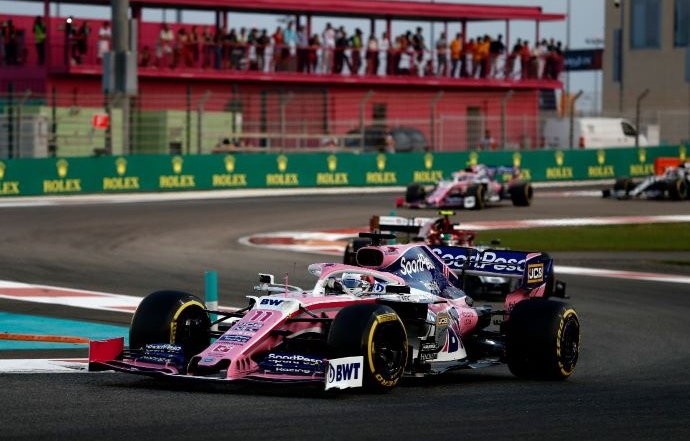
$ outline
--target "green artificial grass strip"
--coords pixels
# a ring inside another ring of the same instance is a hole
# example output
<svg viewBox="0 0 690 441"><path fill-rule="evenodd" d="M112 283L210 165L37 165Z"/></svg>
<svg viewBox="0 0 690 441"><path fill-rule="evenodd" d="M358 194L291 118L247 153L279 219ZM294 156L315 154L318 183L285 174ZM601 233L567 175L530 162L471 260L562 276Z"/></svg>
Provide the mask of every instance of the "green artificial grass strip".
<svg viewBox="0 0 690 441"><path fill-rule="evenodd" d="M500 246L518 250L573 251L690 251L690 223L656 223L650 224L563 227L538 227L526 229L496 230L477 231L478 243L488 243L494 238L500 239Z"/></svg>

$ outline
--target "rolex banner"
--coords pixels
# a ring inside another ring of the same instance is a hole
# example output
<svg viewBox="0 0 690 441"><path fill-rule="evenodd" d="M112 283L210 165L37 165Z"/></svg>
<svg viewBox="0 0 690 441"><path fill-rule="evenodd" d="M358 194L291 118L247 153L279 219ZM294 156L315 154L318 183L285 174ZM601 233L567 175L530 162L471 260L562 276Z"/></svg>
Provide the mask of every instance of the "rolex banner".
<svg viewBox="0 0 690 441"><path fill-rule="evenodd" d="M613 179L620 176L639 177L654 174L654 159L664 157L686 160L686 147L682 145L645 148L623 148L592 150L566 150L381 154L334 153L260 154L244 153L224 155L151 155L24 159L0 160L0 196L70 195L75 194L178 191L250 188L300 188L405 186L411 183L431 184L471 165L478 164L519 168L523 178L534 182ZM509 174L497 178L507 180Z"/></svg>

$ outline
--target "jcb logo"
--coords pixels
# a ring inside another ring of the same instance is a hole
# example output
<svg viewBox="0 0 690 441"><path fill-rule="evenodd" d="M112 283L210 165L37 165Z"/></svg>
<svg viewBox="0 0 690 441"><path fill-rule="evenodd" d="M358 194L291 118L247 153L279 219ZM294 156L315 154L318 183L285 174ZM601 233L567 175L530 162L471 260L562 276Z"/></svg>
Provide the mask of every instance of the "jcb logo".
<svg viewBox="0 0 690 441"><path fill-rule="evenodd" d="M528 265L527 273L528 275L528 283L543 282L544 278L544 266L542 262L538 264L532 264Z"/></svg>

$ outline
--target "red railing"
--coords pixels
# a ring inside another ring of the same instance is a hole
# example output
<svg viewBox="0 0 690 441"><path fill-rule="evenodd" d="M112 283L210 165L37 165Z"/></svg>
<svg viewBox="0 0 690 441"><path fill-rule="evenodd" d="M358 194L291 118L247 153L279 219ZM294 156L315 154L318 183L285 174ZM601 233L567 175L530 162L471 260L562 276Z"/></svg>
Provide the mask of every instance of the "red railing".
<svg viewBox="0 0 690 441"><path fill-rule="evenodd" d="M193 44L162 46L154 42L140 42L137 55L139 70L236 71L275 73L282 72L371 76L398 76L405 75L421 77L516 80L531 79L558 80L563 68L562 56L551 54L540 57L518 57L511 55L477 58L470 54L465 54L459 59L453 61L448 53L444 54L434 51L416 51L409 49L376 50L347 48L329 48L318 46L293 47L269 45L264 47L253 44ZM82 46L72 38L46 46L46 65L53 70L68 71L74 66L79 66L81 71L91 69L100 72L102 62L96 44ZM25 47L15 65L8 65L4 59L1 65L10 69L14 67L40 67L37 53Z"/></svg>

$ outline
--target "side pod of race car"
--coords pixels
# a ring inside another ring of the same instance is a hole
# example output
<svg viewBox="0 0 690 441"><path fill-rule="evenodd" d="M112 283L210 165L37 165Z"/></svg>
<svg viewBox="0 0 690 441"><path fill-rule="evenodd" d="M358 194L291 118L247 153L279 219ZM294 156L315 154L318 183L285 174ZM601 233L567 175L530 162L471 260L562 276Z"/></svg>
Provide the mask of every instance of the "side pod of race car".
<svg viewBox="0 0 690 441"><path fill-rule="evenodd" d="M605 189L602 193L603 197L611 197L619 199L653 199L658 200L669 199L673 201L680 201L690 199L690 160L677 166L666 167L662 174L649 176L640 181L636 181L626 177L617 178L612 189Z"/></svg>
<svg viewBox="0 0 690 441"><path fill-rule="evenodd" d="M423 208L461 208L479 210L488 205L497 203L504 200L510 200L514 206L530 206L533 198L533 189L532 184L521 180L521 173L518 168L503 166L496 167L478 164L452 174L451 179L442 179L433 186L428 188L419 184L412 184L407 187L405 196L396 200L396 207ZM506 180L499 180L499 177L509 176Z"/></svg>
<svg viewBox="0 0 690 441"><path fill-rule="evenodd" d="M317 280L309 291L286 284L276 284L272 275L260 274L260 282L246 307L235 312L209 311L195 295L174 291L156 291L143 299L133 317L126 349L121 338L90 343L90 369L103 369L162 378L220 382L312 383L323 389L361 388L379 393L395 388L403 378L436 375L459 369L472 369L504 364L519 378L563 381L575 371L580 349L580 323L576 311L569 304L550 298L554 293L564 297L565 286L552 289L552 259L542 253L496 250L489 255L474 248L458 247L432 249L424 244L378 245L386 236L362 232L374 243L357 251L357 266L333 263L314 263L307 269ZM467 273L493 274L519 279L517 288L506 295L502 307L476 306L460 288L462 276L452 270L454 265Z"/></svg>

